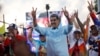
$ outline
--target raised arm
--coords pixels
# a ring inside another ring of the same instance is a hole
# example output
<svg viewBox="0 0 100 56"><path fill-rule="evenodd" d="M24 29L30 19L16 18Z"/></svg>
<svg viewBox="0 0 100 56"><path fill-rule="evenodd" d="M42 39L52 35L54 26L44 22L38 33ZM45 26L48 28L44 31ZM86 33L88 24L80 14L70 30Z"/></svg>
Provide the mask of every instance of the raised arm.
<svg viewBox="0 0 100 56"><path fill-rule="evenodd" d="M100 22L98 18L96 16L94 12L94 8L92 2L90 2L92 3L88 2L89 6L88 7L89 12L90 10L90 15L95 25L96 25L100 26Z"/></svg>
<svg viewBox="0 0 100 56"><path fill-rule="evenodd" d="M89 26L90 18L90 16L88 15L86 20L84 24L85 25Z"/></svg>
<svg viewBox="0 0 100 56"><path fill-rule="evenodd" d="M42 35L45 35L46 33L47 28L41 27L40 28L37 24L36 15L37 7L35 10L34 7L31 13L33 18L33 23L34 29Z"/></svg>
<svg viewBox="0 0 100 56"><path fill-rule="evenodd" d="M83 28L84 30L84 25L82 23L79 19L78 15L78 11L77 10L74 14L76 18L77 22L79 25L82 32L83 33L84 32Z"/></svg>
<svg viewBox="0 0 100 56"><path fill-rule="evenodd" d="M87 16L87 19L85 23L86 28L85 26L83 35L85 43L87 43L88 37L89 33L88 35L89 29L89 28L90 16Z"/></svg>
<svg viewBox="0 0 100 56"><path fill-rule="evenodd" d="M36 27L37 25L36 19L36 15L37 7L36 9L32 8L33 9L31 13L32 15L33 20L32 18L33 21L33 26Z"/></svg>
<svg viewBox="0 0 100 56"><path fill-rule="evenodd" d="M68 34L70 31L71 33L71 31L73 27L73 23L70 17L69 18L69 14L67 10L66 11L66 7L64 8L62 8L62 10L65 16L68 21L68 25L69 26L65 27L65 34Z"/></svg>
<svg viewBox="0 0 100 56"><path fill-rule="evenodd" d="M68 24L72 25L73 24L69 16L69 14L67 10L66 11L66 7L64 8L62 8L62 10L65 16L68 21Z"/></svg>
<svg viewBox="0 0 100 56"><path fill-rule="evenodd" d="M76 21L75 19L75 15L73 14L71 17L71 21L72 21L76 29L80 29L80 27Z"/></svg>

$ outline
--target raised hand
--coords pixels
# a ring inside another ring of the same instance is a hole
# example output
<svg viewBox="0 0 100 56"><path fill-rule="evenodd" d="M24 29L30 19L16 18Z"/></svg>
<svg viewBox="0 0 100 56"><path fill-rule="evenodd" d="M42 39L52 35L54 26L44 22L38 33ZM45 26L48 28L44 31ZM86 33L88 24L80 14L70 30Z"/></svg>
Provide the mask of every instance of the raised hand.
<svg viewBox="0 0 100 56"><path fill-rule="evenodd" d="M90 22L90 16L88 14L87 18L87 22Z"/></svg>
<svg viewBox="0 0 100 56"><path fill-rule="evenodd" d="M66 7L62 8L62 11L67 18L69 18L69 13L66 9Z"/></svg>
<svg viewBox="0 0 100 56"><path fill-rule="evenodd" d="M33 9L31 13L33 18L33 23L34 27L37 26L36 18L36 14L37 8L36 9L32 8Z"/></svg>
<svg viewBox="0 0 100 56"><path fill-rule="evenodd" d="M89 24L90 20L90 14L89 16L88 14L87 19L84 23L84 25L85 25Z"/></svg>
<svg viewBox="0 0 100 56"><path fill-rule="evenodd" d="M79 25L78 24L75 19L76 18L75 13L71 15L71 20L75 26L76 29L80 29Z"/></svg>
<svg viewBox="0 0 100 56"><path fill-rule="evenodd" d="M63 9L62 7L62 11L64 14L66 18L67 16L68 23L72 25L73 24L69 16L69 12L65 9L67 8L65 6Z"/></svg>
<svg viewBox="0 0 100 56"><path fill-rule="evenodd" d="M70 18L73 23L75 20L75 15L73 13Z"/></svg>
<svg viewBox="0 0 100 56"><path fill-rule="evenodd" d="M78 11L79 10L75 11L74 15L75 15L77 22L83 34L84 31L83 28L84 30L84 25L83 24L78 17Z"/></svg>
<svg viewBox="0 0 100 56"><path fill-rule="evenodd" d="M91 3L88 1L89 7L88 5L88 9L91 13L93 11L94 7L91 0Z"/></svg>
<svg viewBox="0 0 100 56"><path fill-rule="evenodd" d="M77 19L78 17L78 9L77 12L76 10L74 14Z"/></svg>
<svg viewBox="0 0 100 56"><path fill-rule="evenodd" d="M37 17L36 16L37 7L36 9L32 8L33 9L31 13L33 18Z"/></svg>

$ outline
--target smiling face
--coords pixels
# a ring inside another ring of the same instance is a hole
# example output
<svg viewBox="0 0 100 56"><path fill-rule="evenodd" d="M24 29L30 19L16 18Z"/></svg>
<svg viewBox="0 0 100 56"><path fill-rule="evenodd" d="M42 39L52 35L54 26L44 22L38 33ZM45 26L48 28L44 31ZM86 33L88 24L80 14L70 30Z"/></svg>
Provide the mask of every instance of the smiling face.
<svg viewBox="0 0 100 56"><path fill-rule="evenodd" d="M50 18L51 26L51 27L56 28L58 27L60 22L60 18L55 14L53 14L53 16L52 14Z"/></svg>
<svg viewBox="0 0 100 56"><path fill-rule="evenodd" d="M98 30L96 26L94 25L93 25L89 28L91 28L91 31L90 31L92 35L96 36L97 34L98 36Z"/></svg>
<svg viewBox="0 0 100 56"><path fill-rule="evenodd" d="M44 35L40 35L40 39L42 42L46 42L46 39Z"/></svg>
<svg viewBox="0 0 100 56"><path fill-rule="evenodd" d="M75 39L78 39L76 40L80 39L81 36L82 38L82 33L79 31L74 31L74 35Z"/></svg>

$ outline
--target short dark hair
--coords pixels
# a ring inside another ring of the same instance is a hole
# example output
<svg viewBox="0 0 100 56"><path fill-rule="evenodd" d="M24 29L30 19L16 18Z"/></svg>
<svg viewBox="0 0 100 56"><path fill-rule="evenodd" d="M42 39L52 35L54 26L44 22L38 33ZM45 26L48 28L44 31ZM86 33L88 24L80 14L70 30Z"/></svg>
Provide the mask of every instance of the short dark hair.
<svg viewBox="0 0 100 56"><path fill-rule="evenodd" d="M96 25L92 25L91 27L90 25L91 30L98 30Z"/></svg>
<svg viewBox="0 0 100 56"><path fill-rule="evenodd" d="M53 14L49 17L51 18L52 17L56 17L59 21L60 19L60 18L57 14Z"/></svg>
<svg viewBox="0 0 100 56"><path fill-rule="evenodd" d="M74 34L81 34L81 31L76 30L75 32L74 30Z"/></svg>
<svg viewBox="0 0 100 56"><path fill-rule="evenodd" d="M13 23L11 24L6 28L9 29L17 29L17 25Z"/></svg>

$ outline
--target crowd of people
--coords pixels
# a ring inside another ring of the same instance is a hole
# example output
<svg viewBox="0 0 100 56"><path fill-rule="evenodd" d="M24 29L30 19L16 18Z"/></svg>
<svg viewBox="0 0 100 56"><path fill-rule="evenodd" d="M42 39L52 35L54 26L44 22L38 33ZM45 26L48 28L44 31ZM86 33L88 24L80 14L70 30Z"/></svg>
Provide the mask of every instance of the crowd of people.
<svg viewBox="0 0 100 56"><path fill-rule="evenodd" d="M32 21L33 19L33 23L32 25L34 26L30 26L29 28L25 28L30 30L29 31L27 35L27 38L24 33L21 35L19 35L19 33L18 28L16 24L10 24L7 28L8 32L3 33L5 34L0 34L0 56L100 56L100 30L99 32L100 22L98 18L97 19L95 12L94 13L94 8L92 3L88 2L89 6L88 5L88 9L90 13L90 15L88 15L86 20L83 24L80 20L78 16L78 11L74 11L76 12L74 13L70 16L69 17L69 13L66 9L66 7L61 9L63 10L62 11L66 18L68 22L68 25L62 26L61 23L61 18L56 14L52 14L50 17L50 25L47 27L42 27L38 26L37 22L36 21L36 14L37 8L35 9L34 7L31 13L33 18ZM34 30L38 32L40 34L39 37L40 41L39 39L38 41L33 39L32 37L32 33ZM90 20L91 19L92 19L94 23L94 25L89 26ZM74 31L71 29L75 28L75 30ZM36 50L38 51L33 51ZM100 14L99 12L98 14Z"/></svg>

